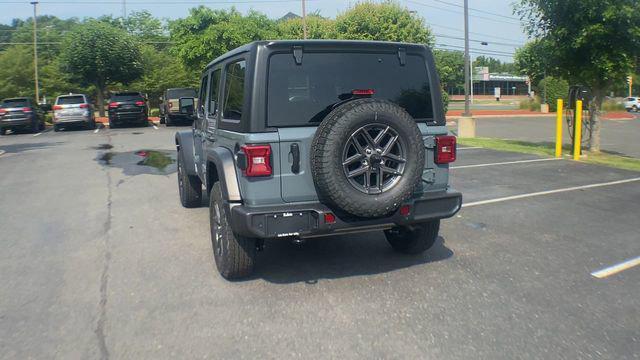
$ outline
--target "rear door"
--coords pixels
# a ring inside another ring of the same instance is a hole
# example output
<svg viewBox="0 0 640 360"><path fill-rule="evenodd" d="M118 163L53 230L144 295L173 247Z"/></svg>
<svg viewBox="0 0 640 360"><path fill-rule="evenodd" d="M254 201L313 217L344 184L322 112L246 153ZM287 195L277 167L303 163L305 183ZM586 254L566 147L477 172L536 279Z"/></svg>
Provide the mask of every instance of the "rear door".
<svg viewBox="0 0 640 360"><path fill-rule="evenodd" d="M431 85L427 70L427 60L422 54L406 54L406 58L400 59L397 52L366 53L353 51L336 53L320 52L305 52L301 64L297 64L291 53L276 53L270 57L269 64L267 106L267 126L278 128L280 143L281 194L284 202L312 201L317 200L314 183L310 169L311 146L317 126L332 109L334 105L351 97L355 90L366 90L374 98L392 101L404 108L417 122L424 124L434 117L432 103ZM426 154L429 159L434 154ZM426 129L426 125L420 129Z"/></svg>

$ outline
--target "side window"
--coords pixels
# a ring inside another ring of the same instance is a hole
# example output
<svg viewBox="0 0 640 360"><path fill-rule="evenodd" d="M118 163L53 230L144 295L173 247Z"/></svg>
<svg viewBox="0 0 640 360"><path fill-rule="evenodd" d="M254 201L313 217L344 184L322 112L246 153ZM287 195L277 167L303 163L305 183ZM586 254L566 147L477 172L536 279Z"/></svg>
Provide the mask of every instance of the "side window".
<svg viewBox="0 0 640 360"><path fill-rule="evenodd" d="M223 109L223 118L230 120L241 120L244 101L244 89L246 65L246 61L243 60L231 63L226 67L225 82L225 89Z"/></svg>
<svg viewBox="0 0 640 360"><path fill-rule="evenodd" d="M219 91L220 83L221 69L217 69L212 72L211 81L209 87L209 104L208 113L211 115L217 114L218 106Z"/></svg>
<svg viewBox="0 0 640 360"><path fill-rule="evenodd" d="M202 79L199 93L198 102L198 106L199 110L198 113L204 115L206 100L206 95L208 78L208 74L205 74L203 78Z"/></svg>

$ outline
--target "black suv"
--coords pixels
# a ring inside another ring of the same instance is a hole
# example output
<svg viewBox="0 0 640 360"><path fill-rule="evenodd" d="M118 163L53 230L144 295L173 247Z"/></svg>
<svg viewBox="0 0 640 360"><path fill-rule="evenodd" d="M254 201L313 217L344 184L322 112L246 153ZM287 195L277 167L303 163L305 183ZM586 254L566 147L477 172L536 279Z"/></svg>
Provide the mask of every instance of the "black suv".
<svg viewBox="0 0 640 360"><path fill-rule="evenodd" d="M4 99L0 104L0 134L4 135L8 129L14 131L19 130L28 130L35 133L44 129L44 115L40 107L35 104L30 98L11 98L9 99Z"/></svg>
<svg viewBox="0 0 640 360"><path fill-rule="evenodd" d="M109 126L112 128L127 124L132 124L142 126L148 126L148 106L146 97L141 92L117 92L112 95L108 107Z"/></svg>
<svg viewBox="0 0 640 360"><path fill-rule="evenodd" d="M240 47L216 59L205 68L202 76L195 122L192 130L177 133L179 195L184 207L200 207L203 188L209 193L210 226L215 261L220 274L229 279L247 276L253 269L256 250L261 248L265 239L304 239L329 235L383 230L391 246L399 252L414 254L428 250L436 241L441 219L453 216L461 207L462 195L449 187L449 165L456 158L456 138L448 135L438 79L431 51L423 45L399 43L356 41L261 41Z"/></svg>

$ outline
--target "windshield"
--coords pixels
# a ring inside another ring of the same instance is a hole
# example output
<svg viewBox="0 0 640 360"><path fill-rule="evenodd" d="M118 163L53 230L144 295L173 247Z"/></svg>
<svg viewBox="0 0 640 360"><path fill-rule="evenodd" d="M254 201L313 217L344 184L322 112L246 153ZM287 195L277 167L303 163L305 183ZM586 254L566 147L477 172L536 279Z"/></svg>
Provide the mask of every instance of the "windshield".
<svg viewBox="0 0 640 360"><path fill-rule="evenodd" d="M5 108L6 108L29 107L30 105L27 99L7 99L9 100L4 100L0 106L0 107Z"/></svg>
<svg viewBox="0 0 640 360"><path fill-rule="evenodd" d="M389 100L403 107L415 119L433 118L432 102L425 61L421 56L408 55L404 66L399 65L398 54L343 53L304 53L302 65L297 65L292 54L276 54L270 57L268 92L268 122L270 126L302 126L321 121L332 105L348 97L355 90L373 90L373 98Z"/></svg>
<svg viewBox="0 0 640 360"><path fill-rule="evenodd" d="M173 89L167 90L167 98L170 99L178 99L184 97L196 97L196 93L195 89L185 88L187 89Z"/></svg>
<svg viewBox="0 0 640 360"><path fill-rule="evenodd" d="M139 93L116 93L116 94L112 96L111 101L119 102L136 101L143 101L145 100L141 94Z"/></svg>
<svg viewBox="0 0 640 360"><path fill-rule="evenodd" d="M82 96L66 96L62 97L58 97L57 104L60 105L81 104L85 103L84 97Z"/></svg>

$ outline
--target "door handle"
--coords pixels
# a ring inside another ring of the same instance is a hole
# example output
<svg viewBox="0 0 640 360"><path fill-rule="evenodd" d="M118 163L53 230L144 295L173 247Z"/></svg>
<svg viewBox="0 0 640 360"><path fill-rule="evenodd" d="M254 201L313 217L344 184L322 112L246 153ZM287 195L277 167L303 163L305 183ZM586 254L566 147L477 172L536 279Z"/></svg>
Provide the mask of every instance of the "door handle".
<svg viewBox="0 0 640 360"><path fill-rule="evenodd" d="M293 163L292 161L291 169L292 173L297 174L300 172L300 153L299 146L297 143L293 143L290 147L290 153L292 156Z"/></svg>

